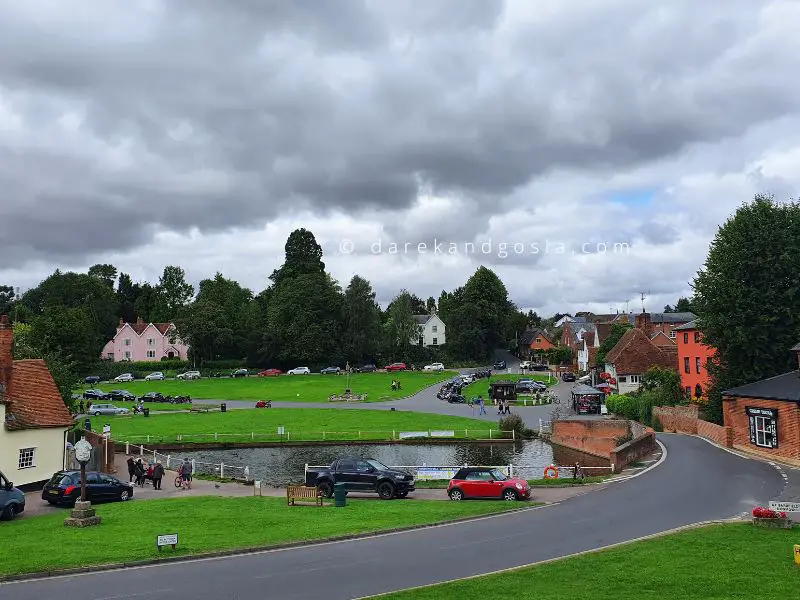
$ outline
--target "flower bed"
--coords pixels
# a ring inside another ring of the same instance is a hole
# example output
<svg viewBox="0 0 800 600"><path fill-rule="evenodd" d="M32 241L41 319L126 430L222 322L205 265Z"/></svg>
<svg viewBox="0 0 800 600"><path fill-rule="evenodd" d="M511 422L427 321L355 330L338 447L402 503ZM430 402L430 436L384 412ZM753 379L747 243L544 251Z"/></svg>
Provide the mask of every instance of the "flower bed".
<svg viewBox="0 0 800 600"><path fill-rule="evenodd" d="M778 512L768 508L760 507L755 507L752 512L754 526L776 527L790 529L794 526L791 519L789 519L786 512Z"/></svg>

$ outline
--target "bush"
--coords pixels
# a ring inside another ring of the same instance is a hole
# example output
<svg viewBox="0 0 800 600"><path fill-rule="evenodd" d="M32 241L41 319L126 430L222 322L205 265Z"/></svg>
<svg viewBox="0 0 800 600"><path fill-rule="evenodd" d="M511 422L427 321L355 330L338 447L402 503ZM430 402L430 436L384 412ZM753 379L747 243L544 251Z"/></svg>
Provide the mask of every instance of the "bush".
<svg viewBox="0 0 800 600"><path fill-rule="evenodd" d="M654 431L659 432L664 432L663 425L660 420L657 416L653 416L651 425Z"/></svg>
<svg viewBox="0 0 800 600"><path fill-rule="evenodd" d="M499 419L499 428L504 432L508 432L515 431L515 437L523 439L527 437L529 431L525 424L524 420L517 414L512 414Z"/></svg>

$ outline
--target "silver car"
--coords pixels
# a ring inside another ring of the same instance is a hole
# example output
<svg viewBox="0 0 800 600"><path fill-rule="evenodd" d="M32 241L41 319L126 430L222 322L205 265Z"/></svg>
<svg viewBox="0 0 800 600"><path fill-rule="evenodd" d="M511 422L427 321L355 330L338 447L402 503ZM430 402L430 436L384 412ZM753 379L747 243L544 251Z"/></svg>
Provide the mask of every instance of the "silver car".
<svg viewBox="0 0 800 600"><path fill-rule="evenodd" d="M130 413L130 409L117 407L111 404L93 404L89 412L92 416L109 415L125 415Z"/></svg>

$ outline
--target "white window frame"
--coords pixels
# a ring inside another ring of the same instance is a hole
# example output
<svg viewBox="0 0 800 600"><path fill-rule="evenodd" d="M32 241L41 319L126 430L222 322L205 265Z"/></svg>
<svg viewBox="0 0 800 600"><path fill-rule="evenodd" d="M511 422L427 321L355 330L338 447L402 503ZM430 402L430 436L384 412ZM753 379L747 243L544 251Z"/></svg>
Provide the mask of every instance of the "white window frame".
<svg viewBox="0 0 800 600"><path fill-rule="evenodd" d="M755 445L760 447L773 449L772 432L772 420L770 417L762 416L752 416L755 420ZM767 442L767 434L769 434L770 438L769 442Z"/></svg>
<svg viewBox="0 0 800 600"><path fill-rule="evenodd" d="M131 358L131 353L130 351L126 351L124 354L125 361L126 360L130 360Z"/></svg>
<svg viewBox="0 0 800 600"><path fill-rule="evenodd" d="M155 346L155 339L153 338L148 338L148 346Z"/></svg>
<svg viewBox="0 0 800 600"><path fill-rule="evenodd" d="M632 383L636 384L640 383L640 376L638 375L630 375L629 378L629 382Z"/></svg>
<svg viewBox="0 0 800 600"><path fill-rule="evenodd" d="M155 350L147 350L146 354L147 358L155 358Z"/></svg>
<svg viewBox="0 0 800 600"><path fill-rule="evenodd" d="M431 327L432 333L436 333L438 332L437 329L438 329L436 325L432 325Z"/></svg>
<svg viewBox="0 0 800 600"><path fill-rule="evenodd" d="M18 458L18 470L28 469L36 467L36 447L28 447L26 448L20 448Z"/></svg>
<svg viewBox="0 0 800 600"><path fill-rule="evenodd" d="M669 333L669 338L671 339L675 339L677 336L677 334L675 330L671 330Z"/></svg>
<svg viewBox="0 0 800 600"><path fill-rule="evenodd" d="M436 337L432 338L432 345L436 346L437 344L438 346L438 338L434 338Z"/></svg>
<svg viewBox="0 0 800 600"><path fill-rule="evenodd" d="M131 344L131 339L129 338L125 338L124 341L124 345L126 346L130 346Z"/></svg>

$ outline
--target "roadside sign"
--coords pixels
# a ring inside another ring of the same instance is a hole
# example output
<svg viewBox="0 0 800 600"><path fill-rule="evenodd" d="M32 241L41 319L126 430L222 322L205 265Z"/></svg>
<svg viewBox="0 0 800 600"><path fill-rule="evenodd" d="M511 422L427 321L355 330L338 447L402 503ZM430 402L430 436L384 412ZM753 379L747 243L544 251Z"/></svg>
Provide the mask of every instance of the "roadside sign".
<svg viewBox="0 0 800 600"><path fill-rule="evenodd" d="M279 426L281 427L278 427L278 432L277 430L278 435L284 435L285 433L285 429L283 426Z"/></svg>
<svg viewBox="0 0 800 600"><path fill-rule="evenodd" d="M800 513L800 503L786 502L781 502L769 501L769 508L774 511L778 512L795 513Z"/></svg>
<svg viewBox="0 0 800 600"><path fill-rule="evenodd" d="M178 543L178 534L177 533L173 534L158 535L156 542L159 552L163 546L171 546L174 550Z"/></svg>

